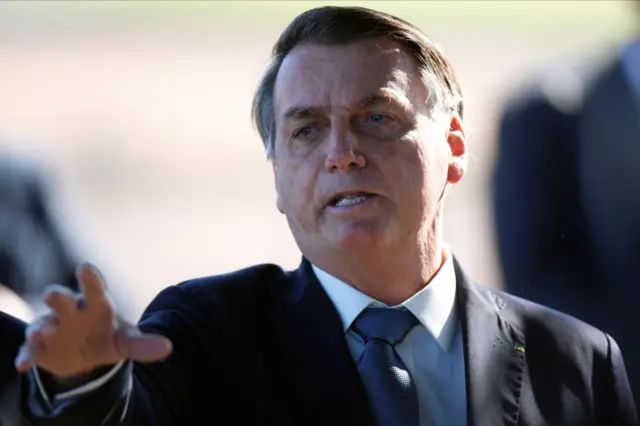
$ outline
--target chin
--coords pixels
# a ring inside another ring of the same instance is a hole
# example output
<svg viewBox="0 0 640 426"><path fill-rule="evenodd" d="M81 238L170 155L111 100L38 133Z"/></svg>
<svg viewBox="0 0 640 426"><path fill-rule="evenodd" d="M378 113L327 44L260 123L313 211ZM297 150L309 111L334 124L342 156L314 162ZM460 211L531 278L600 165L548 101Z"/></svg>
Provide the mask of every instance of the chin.
<svg viewBox="0 0 640 426"><path fill-rule="evenodd" d="M352 249L371 248L382 243L385 239L385 233L383 228L377 224L366 221L362 221L354 223L346 223L342 224L332 231L336 245L342 249Z"/></svg>

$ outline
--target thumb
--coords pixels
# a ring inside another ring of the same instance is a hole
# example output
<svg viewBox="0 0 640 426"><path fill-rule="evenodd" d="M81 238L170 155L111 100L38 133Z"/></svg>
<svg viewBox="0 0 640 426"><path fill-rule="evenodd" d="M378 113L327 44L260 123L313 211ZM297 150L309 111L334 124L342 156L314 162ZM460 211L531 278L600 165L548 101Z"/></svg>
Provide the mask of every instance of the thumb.
<svg viewBox="0 0 640 426"><path fill-rule="evenodd" d="M155 334L143 334L136 328L132 328L117 336L117 343L118 351L122 358L145 363L159 361L164 359L170 355L173 349L171 341L167 338L163 336Z"/></svg>

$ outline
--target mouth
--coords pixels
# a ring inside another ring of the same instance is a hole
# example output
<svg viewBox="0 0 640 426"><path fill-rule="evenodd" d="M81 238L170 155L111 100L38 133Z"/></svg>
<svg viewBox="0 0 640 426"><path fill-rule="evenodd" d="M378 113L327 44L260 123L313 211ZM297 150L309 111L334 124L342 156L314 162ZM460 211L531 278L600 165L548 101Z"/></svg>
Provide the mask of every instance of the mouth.
<svg viewBox="0 0 640 426"><path fill-rule="evenodd" d="M344 208L353 206L364 203L372 198L377 196L375 194L362 191L355 191L342 193L336 195L331 199L327 205L330 207L339 208Z"/></svg>

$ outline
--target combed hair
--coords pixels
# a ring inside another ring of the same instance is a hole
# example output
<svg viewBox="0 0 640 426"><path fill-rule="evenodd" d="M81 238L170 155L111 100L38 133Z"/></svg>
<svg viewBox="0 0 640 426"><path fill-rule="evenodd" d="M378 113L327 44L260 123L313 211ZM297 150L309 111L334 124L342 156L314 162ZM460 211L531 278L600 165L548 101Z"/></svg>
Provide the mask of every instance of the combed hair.
<svg viewBox="0 0 640 426"><path fill-rule="evenodd" d="M463 99L460 87L452 66L438 45L415 26L399 18L389 14L361 7L326 6L309 10L297 16L286 28L273 47L270 63L264 73L254 96L252 107L252 116L254 124L264 144L268 159L273 160L275 153L275 140L276 134L274 104L274 88L279 70L285 58L297 45L304 44L341 45L372 38L383 38L400 44L415 61L429 95L429 108L433 111L437 109L449 113L455 112L463 118Z"/></svg>

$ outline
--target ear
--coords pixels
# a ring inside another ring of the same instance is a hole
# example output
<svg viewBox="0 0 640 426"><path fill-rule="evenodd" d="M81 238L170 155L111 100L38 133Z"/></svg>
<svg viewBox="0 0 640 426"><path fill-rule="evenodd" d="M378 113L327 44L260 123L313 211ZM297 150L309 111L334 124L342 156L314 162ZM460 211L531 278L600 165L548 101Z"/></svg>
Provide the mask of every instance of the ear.
<svg viewBox="0 0 640 426"><path fill-rule="evenodd" d="M454 184L459 182L465 174L467 166L467 158L466 139L462 121L458 114L454 114L451 119L447 140L450 150L450 158L448 170L447 183Z"/></svg>
<svg viewBox="0 0 640 426"><path fill-rule="evenodd" d="M283 206L282 199L279 194L278 190L276 188L276 206L278 210L281 214L285 214L284 208Z"/></svg>
<svg viewBox="0 0 640 426"><path fill-rule="evenodd" d="M274 180L276 193L276 207L280 213L284 214L284 208L282 200L282 198L280 195L280 188L278 176L278 170L274 160L273 159L272 166L274 176Z"/></svg>

